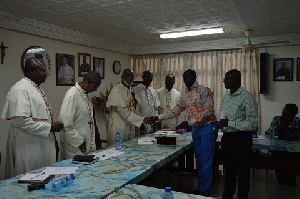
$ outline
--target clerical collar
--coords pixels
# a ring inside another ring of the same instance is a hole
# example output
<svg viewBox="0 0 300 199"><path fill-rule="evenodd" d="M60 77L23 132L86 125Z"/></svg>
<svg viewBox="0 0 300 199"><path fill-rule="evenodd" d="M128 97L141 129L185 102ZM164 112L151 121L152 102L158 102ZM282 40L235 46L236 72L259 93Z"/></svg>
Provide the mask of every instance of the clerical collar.
<svg viewBox="0 0 300 199"><path fill-rule="evenodd" d="M29 77L24 76L23 78L29 81L33 86L38 87L39 87L35 82L28 78Z"/></svg>
<svg viewBox="0 0 300 199"><path fill-rule="evenodd" d="M87 92L83 90L78 83L79 82L76 82L75 87L82 93L88 95L85 93Z"/></svg>

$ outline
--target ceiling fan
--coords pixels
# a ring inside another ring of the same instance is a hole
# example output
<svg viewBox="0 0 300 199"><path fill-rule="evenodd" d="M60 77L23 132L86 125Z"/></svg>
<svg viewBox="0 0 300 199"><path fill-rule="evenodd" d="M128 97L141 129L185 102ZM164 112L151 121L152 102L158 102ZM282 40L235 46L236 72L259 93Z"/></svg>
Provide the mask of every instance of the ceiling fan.
<svg viewBox="0 0 300 199"><path fill-rule="evenodd" d="M251 35L251 30L246 30L245 32L246 40L244 44L241 46L243 46L242 48L246 50L250 50L254 48L263 47L273 46L277 44L288 44L291 42L287 40L275 41L263 43L252 44L250 39Z"/></svg>
<svg viewBox="0 0 300 199"><path fill-rule="evenodd" d="M251 34L251 30L246 30L245 33L246 37L246 41L244 45L243 43L243 49L248 50L250 50L254 48L254 47L251 42L250 38Z"/></svg>
<svg viewBox="0 0 300 199"><path fill-rule="evenodd" d="M246 39L245 43L238 43L232 44L231 42L231 45L240 46L242 46L242 49L246 50L250 50L255 48L268 47L280 45L290 44L292 42L288 40L283 40L271 41L263 43L255 43L253 44L250 38L252 34L252 31L249 29L248 28L245 32ZM230 43L222 43L220 44L230 45Z"/></svg>

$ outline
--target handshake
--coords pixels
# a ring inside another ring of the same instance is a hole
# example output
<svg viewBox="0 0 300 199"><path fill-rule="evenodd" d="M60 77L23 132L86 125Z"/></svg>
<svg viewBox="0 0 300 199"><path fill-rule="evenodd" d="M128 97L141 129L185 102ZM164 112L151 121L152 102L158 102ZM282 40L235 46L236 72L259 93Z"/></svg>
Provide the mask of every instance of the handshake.
<svg viewBox="0 0 300 199"><path fill-rule="evenodd" d="M149 117L145 117L143 121L144 123L152 125L156 123L157 122L159 122L159 120L158 116L153 116Z"/></svg>
<svg viewBox="0 0 300 199"><path fill-rule="evenodd" d="M150 124L153 128L155 133L156 130L161 128L161 123L158 118L157 116L152 116L150 117L145 117L143 120L143 122L140 128L140 131L141 135L147 134L146 133L146 129L145 124Z"/></svg>

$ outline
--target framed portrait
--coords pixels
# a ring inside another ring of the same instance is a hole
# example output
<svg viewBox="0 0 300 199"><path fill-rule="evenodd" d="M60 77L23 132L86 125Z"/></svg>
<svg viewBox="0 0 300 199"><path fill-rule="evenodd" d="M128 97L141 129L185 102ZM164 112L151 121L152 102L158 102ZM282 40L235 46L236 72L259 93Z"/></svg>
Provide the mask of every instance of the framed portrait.
<svg viewBox="0 0 300 199"><path fill-rule="evenodd" d="M297 58L297 72L296 70L297 74L296 72L297 77L296 80L299 81L300 81L300 58Z"/></svg>
<svg viewBox="0 0 300 199"><path fill-rule="evenodd" d="M93 57L93 69L94 71L98 71L100 74L102 79L104 79L105 75L105 60L106 59L102 58Z"/></svg>
<svg viewBox="0 0 300 199"><path fill-rule="evenodd" d="M56 57L56 85L59 86L71 86L75 85L75 72L74 68L75 64L75 57L74 55L64 54L58 54L57 52Z"/></svg>
<svg viewBox="0 0 300 199"><path fill-rule="evenodd" d="M293 81L293 58L281 58L279 59L274 59L273 76L273 80L276 81Z"/></svg>
<svg viewBox="0 0 300 199"><path fill-rule="evenodd" d="M91 71L91 54L83 53L78 53L78 76L80 77L84 77L84 75Z"/></svg>

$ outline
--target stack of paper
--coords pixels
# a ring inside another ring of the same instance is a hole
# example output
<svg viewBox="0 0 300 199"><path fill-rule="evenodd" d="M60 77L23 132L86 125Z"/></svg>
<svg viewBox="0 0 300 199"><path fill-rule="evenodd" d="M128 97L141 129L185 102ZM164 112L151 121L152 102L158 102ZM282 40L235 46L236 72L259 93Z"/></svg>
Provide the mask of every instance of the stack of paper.
<svg viewBox="0 0 300 199"><path fill-rule="evenodd" d="M138 139L138 144L154 144L152 143L156 142L156 139L151 137L143 137Z"/></svg>
<svg viewBox="0 0 300 199"><path fill-rule="evenodd" d="M27 183L42 182L46 181L50 176L51 175L46 174L43 172L40 174L27 174L21 177L18 181L20 183Z"/></svg>
<svg viewBox="0 0 300 199"><path fill-rule="evenodd" d="M111 148L110 148L106 150L96 153L92 154L96 156L95 157L101 160L105 160L110 158L113 157L123 154L125 149L123 146L121 151L117 150L113 147Z"/></svg>

